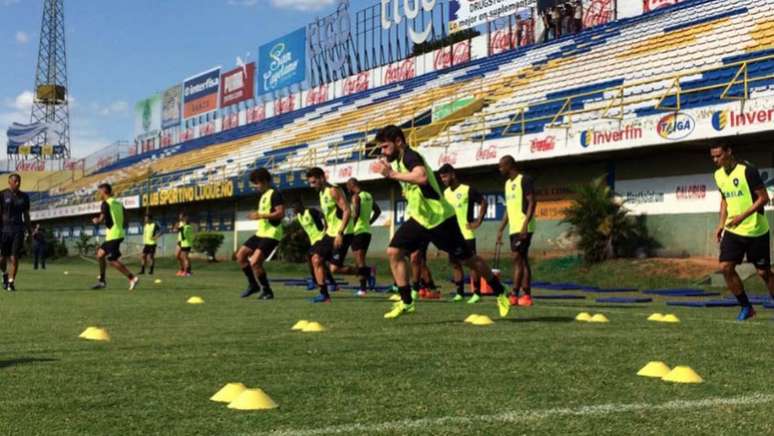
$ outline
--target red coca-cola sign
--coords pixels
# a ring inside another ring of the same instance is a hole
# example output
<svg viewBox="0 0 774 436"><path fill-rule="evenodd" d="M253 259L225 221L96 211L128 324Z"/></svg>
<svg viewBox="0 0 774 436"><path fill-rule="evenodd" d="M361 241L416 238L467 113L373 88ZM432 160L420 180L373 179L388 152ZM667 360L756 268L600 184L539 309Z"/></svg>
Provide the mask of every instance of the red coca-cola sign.
<svg viewBox="0 0 774 436"><path fill-rule="evenodd" d="M340 168L338 172L338 177L342 179L345 178L351 178L353 174L353 170L352 166L347 166Z"/></svg>
<svg viewBox="0 0 774 436"><path fill-rule="evenodd" d="M556 145L554 136L549 136L542 139L535 139L531 140L530 149L532 153L539 152L545 152L554 150Z"/></svg>
<svg viewBox="0 0 774 436"><path fill-rule="evenodd" d="M212 120L200 126L200 137L203 136L211 135L211 134L215 133L215 124Z"/></svg>
<svg viewBox="0 0 774 436"><path fill-rule="evenodd" d="M492 160L497 158L497 150L495 146L491 146L487 148L480 148L476 153L476 161Z"/></svg>
<svg viewBox="0 0 774 436"><path fill-rule="evenodd" d="M255 106L247 109L246 114L246 119L247 123L252 123L261 121L265 119L265 109L263 105Z"/></svg>
<svg viewBox="0 0 774 436"><path fill-rule="evenodd" d="M468 41L464 41L455 44L450 47L441 49L436 51L434 57L434 68L437 70L448 68L454 65L458 65L470 61L471 56L470 45Z"/></svg>
<svg viewBox="0 0 774 436"><path fill-rule="evenodd" d="M291 112L295 109L295 99L293 95L291 95L274 101L274 109L275 115L278 115L286 113Z"/></svg>
<svg viewBox="0 0 774 436"><path fill-rule="evenodd" d="M415 58L407 59L402 62L392 64L387 67L384 76L384 84L389 84L413 79L416 75Z"/></svg>
<svg viewBox="0 0 774 436"><path fill-rule="evenodd" d="M171 133L165 133L161 135L161 145L162 147L166 147L171 145L173 140L173 137Z"/></svg>
<svg viewBox="0 0 774 436"><path fill-rule="evenodd" d="M445 164L456 165L458 156L456 152L452 152L450 153L443 153L439 156L438 165L440 166Z"/></svg>
<svg viewBox="0 0 774 436"><path fill-rule="evenodd" d="M21 161L16 164L16 171L35 172L40 172L45 171L45 161Z"/></svg>
<svg viewBox="0 0 774 436"><path fill-rule="evenodd" d="M365 91L369 89L370 83L369 76L367 72L362 72L358 74L348 77L344 82L343 87L343 91L344 95L349 95Z"/></svg>
<svg viewBox="0 0 774 436"><path fill-rule="evenodd" d="M180 135L180 142L183 142L188 140L193 139L193 131L192 127L187 129L183 130Z"/></svg>
<svg viewBox="0 0 774 436"><path fill-rule="evenodd" d="M683 0L644 0L644 4L643 8L644 12L649 12L658 8L673 5L681 2Z"/></svg>
<svg viewBox="0 0 774 436"><path fill-rule="evenodd" d="M306 105L308 106L325 103L328 99L328 95L329 91L328 84L313 88L309 90L306 96Z"/></svg>
<svg viewBox="0 0 774 436"><path fill-rule="evenodd" d="M227 130L233 128L238 127L239 123L239 118L237 113L230 113L232 114L225 115L223 118L222 130Z"/></svg>

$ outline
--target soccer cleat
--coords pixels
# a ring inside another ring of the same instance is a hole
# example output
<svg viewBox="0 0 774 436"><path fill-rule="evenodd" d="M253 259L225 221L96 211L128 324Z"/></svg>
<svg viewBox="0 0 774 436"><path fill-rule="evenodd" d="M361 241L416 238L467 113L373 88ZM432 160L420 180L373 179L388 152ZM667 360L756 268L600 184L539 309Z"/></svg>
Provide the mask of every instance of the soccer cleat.
<svg viewBox="0 0 774 436"><path fill-rule="evenodd" d="M131 291L135 290L136 287L139 282L139 277L136 276L129 280L129 291Z"/></svg>
<svg viewBox="0 0 774 436"><path fill-rule="evenodd" d="M451 301L456 303L464 301L464 299L463 295L457 294L456 294L454 298Z"/></svg>
<svg viewBox="0 0 774 436"><path fill-rule="evenodd" d="M321 294L320 294L310 300L313 303L319 303L326 304L331 303L331 299L329 296L325 296Z"/></svg>
<svg viewBox="0 0 774 436"><path fill-rule="evenodd" d="M425 289L423 288L418 291L418 296L420 299L424 299L429 298L428 295L428 291Z"/></svg>
<svg viewBox="0 0 774 436"><path fill-rule="evenodd" d="M756 313L755 309L750 305L751 306L746 306L742 307L739 314L737 318L737 321L745 321L754 317L755 317Z"/></svg>
<svg viewBox="0 0 774 436"><path fill-rule="evenodd" d="M467 304L476 304L481 300L481 296L477 294L474 294L469 300L468 298Z"/></svg>
<svg viewBox="0 0 774 436"><path fill-rule="evenodd" d="M505 294L500 294L502 295L497 296L497 303L500 317L506 317L510 310L511 305L508 297L505 296Z"/></svg>
<svg viewBox="0 0 774 436"><path fill-rule="evenodd" d="M428 299L432 299L436 300L441 299L441 292L439 291L428 291L427 294L426 293Z"/></svg>
<svg viewBox="0 0 774 436"><path fill-rule="evenodd" d="M417 291L412 290L411 293L412 301L415 301L419 299L419 292Z"/></svg>
<svg viewBox="0 0 774 436"><path fill-rule="evenodd" d="M249 287L239 296L242 298L246 298L254 294L259 292L260 290L256 288Z"/></svg>
<svg viewBox="0 0 774 436"><path fill-rule="evenodd" d="M258 299L263 300L272 300L274 299L274 295L273 292L268 292L264 291L259 294Z"/></svg>
<svg viewBox="0 0 774 436"><path fill-rule="evenodd" d="M7 289L10 292L15 292L16 290L15 286L15 282L9 281Z"/></svg>
<svg viewBox="0 0 774 436"><path fill-rule="evenodd" d="M533 305L533 301L530 295L526 294L518 298L518 306L523 306L528 307Z"/></svg>
<svg viewBox="0 0 774 436"><path fill-rule="evenodd" d="M367 292L363 290L359 290L358 292L357 290L356 296L361 297L365 297L367 296Z"/></svg>
<svg viewBox="0 0 774 436"><path fill-rule="evenodd" d="M508 294L508 299L511 306L518 306L519 302L519 297L514 293L512 292Z"/></svg>
<svg viewBox="0 0 774 436"><path fill-rule="evenodd" d="M138 274L141 275L145 275L145 270L143 269L141 269Z"/></svg>
<svg viewBox="0 0 774 436"><path fill-rule="evenodd" d="M90 288L93 290L97 290L106 288L106 283L103 281L98 281L98 282Z"/></svg>
<svg viewBox="0 0 774 436"><path fill-rule="evenodd" d="M9 277L10 276L6 273L3 273L3 287L6 291L8 289Z"/></svg>
<svg viewBox="0 0 774 436"><path fill-rule="evenodd" d="M192 272L183 272L182 277L190 277L192 276Z"/></svg>
<svg viewBox="0 0 774 436"><path fill-rule="evenodd" d="M415 313L415 302L407 305L403 301L399 301L394 304L391 310L384 315L384 319L394 319L406 314Z"/></svg>
<svg viewBox="0 0 774 436"><path fill-rule="evenodd" d="M179 269L176 273L176 276L180 277L183 276L184 272L180 270Z"/></svg>

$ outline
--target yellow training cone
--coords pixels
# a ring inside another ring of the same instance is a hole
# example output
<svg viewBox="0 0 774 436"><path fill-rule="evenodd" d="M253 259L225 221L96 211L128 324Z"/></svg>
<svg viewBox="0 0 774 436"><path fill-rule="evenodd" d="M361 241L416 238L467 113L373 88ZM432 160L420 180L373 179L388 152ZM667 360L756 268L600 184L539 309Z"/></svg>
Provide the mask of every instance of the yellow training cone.
<svg viewBox="0 0 774 436"><path fill-rule="evenodd" d="M389 301L398 302L396 301L401 301L401 297L400 296L396 294L389 297Z"/></svg>
<svg viewBox="0 0 774 436"><path fill-rule="evenodd" d="M319 322L310 322L300 331L305 332L322 332L326 330Z"/></svg>
<svg viewBox="0 0 774 436"><path fill-rule="evenodd" d="M477 319L480 316L476 314L472 314L465 318L464 322L467 323L471 323Z"/></svg>
<svg viewBox="0 0 774 436"><path fill-rule="evenodd" d="M588 322L591 320L592 316L587 312L580 312L575 318L576 321L584 322Z"/></svg>
<svg viewBox="0 0 774 436"><path fill-rule="evenodd" d="M191 296L187 301L188 304L203 304L204 302L204 301L201 297L197 296Z"/></svg>
<svg viewBox="0 0 774 436"><path fill-rule="evenodd" d="M106 329L94 327L87 335L85 331L83 337L84 339L96 341L110 341L110 337Z"/></svg>
<svg viewBox="0 0 774 436"><path fill-rule="evenodd" d="M309 323L309 321L305 320L300 320L292 326L292 330L296 331L300 331L307 327Z"/></svg>
<svg viewBox="0 0 774 436"><path fill-rule="evenodd" d="M679 323L680 321L678 317L676 315L672 314L667 314L662 318L661 322L670 323Z"/></svg>
<svg viewBox="0 0 774 436"><path fill-rule="evenodd" d="M681 383L702 383L703 379L691 368L687 366L677 366L669 373L662 377L662 380L670 382Z"/></svg>
<svg viewBox="0 0 774 436"><path fill-rule="evenodd" d="M162 282L162 280L160 279L155 279L154 282L156 284L161 284Z"/></svg>
<svg viewBox="0 0 774 436"><path fill-rule="evenodd" d="M608 323L609 319L603 314L594 314L596 315L592 316L589 322L596 323Z"/></svg>
<svg viewBox="0 0 774 436"><path fill-rule="evenodd" d="M212 401L226 403L230 403L234 401L246 388L242 383L229 383L225 385L209 399Z"/></svg>
<svg viewBox="0 0 774 436"><path fill-rule="evenodd" d="M494 323L489 317L484 315L481 315L477 317L471 322L472 325L481 326L486 326L494 324Z"/></svg>
<svg viewBox="0 0 774 436"><path fill-rule="evenodd" d="M246 389L232 402L227 407L231 409L242 410L264 410L277 408L278 406L265 392L260 389Z"/></svg>
<svg viewBox="0 0 774 436"><path fill-rule="evenodd" d="M93 334L94 330L97 330L97 328L92 326L88 327L79 335L79 338L87 338Z"/></svg>
<svg viewBox="0 0 774 436"><path fill-rule="evenodd" d="M646 319L649 321L662 322L664 317L664 315L660 313L653 313Z"/></svg>
<svg viewBox="0 0 774 436"><path fill-rule="evenodd" d="M659 361L651 361L637 372L638 377L639 376L657 378L662 378L672 370L663 362Z"/></svg>
<svg viewBox="0 0 774 436"><path fill-rule="evenodd" d="M64 271L64 275L69 275L69 271Z"/></svg>

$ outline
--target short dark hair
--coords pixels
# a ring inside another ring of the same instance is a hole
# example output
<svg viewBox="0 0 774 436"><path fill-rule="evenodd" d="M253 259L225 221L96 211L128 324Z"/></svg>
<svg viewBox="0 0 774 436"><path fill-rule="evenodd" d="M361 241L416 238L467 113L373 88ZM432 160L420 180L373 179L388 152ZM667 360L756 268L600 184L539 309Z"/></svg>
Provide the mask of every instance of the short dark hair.
<svg viewBox="0 0 774 436"><path fill-rule="evenodd" d="M108 183L103 183L99 185L98 186L98 190L103 190L108 194L112 194L112 186Z"/></svg>
<svg viewBox="0 0 774 436"><path fill-rule="evenodd" d="M21 182L21 176L17 173L13 173L9 175L9 181L12 178L16 178L19 183Z"/></svg>
<svg viewBox="0 0 774 436"><path fill-rule="evenodd" d="M351 183L356 186L358 187L362 186L361 185L358 179L353 177L349 179L348 178L347 183Z"/></svg>
<svg viewBox="0 0 774 436"><path fill-rule="evenodd" d="M149 213L148 212L145 216L145 218L149 219L153 219L153 216Z"/></svg>
<svg viewBox="0 0 774 436"><path fill-rule="evenodd" d="M313 167L309 169L308 169L306 173L306 178L314 177L315 178L324 178L325 174L321 167Z"/></svg>
<svg viewBox="0 0 774 436"><path fill-rule="evenodd" d="M717 144L710 147L710 149L720 148L721 150L725 152L729 152L732 151L732 146L727 143L719 143L721 144Z"/></svg>
<svg viewBox="0 0 774 436"><path fill-rule="evenodd" d="M444 164L444 165L439 168L438 172L441 174L451 174L455 173L455 169L451 164L447 163Z"/></svg>
<svg viewBox="0 0 774 436"><path fill-rule="evenodd" d="M270 183L272 179L271 174L266 168L262 167L252 171L249 178L250 182L254 184L261 182L264 183Z"/></svg>
<svg viewBox="0 0 774 436"><path fill-rule="evenodd" d="M379 131L376 135L375 140L378 142L396 142L399 138L404 144L406 143L405 136L401 128L397 126L393 125L388 125L379 130Z"/></svg>
<svg viewBox="0 0 774 436"><path fill-rule="evenodd" d="M506 155L501 158L501 161L511 166L514 167L516 166L516 162L512 155Z"/></svg>

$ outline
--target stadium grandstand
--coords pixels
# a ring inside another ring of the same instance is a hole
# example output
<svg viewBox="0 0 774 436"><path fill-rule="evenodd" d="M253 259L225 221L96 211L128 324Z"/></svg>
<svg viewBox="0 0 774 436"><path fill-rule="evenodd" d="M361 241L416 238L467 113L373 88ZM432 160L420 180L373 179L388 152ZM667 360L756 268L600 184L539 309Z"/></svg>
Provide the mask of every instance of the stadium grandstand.
<svg viewBox="0 0 774 436"><path fill-rule="evenodd" d="M73 242L80 234L99 235L84 216L97 211L96 186L109 181L129 212L129 239L141 240L142 214L147 209L170 230L180 209L186 209L199 229L221 232L227 237L221 254L228 256L252 229L246 214L255 208L256 196L247 179L251 169L269 167L282 190L306 188L305 169L321 165L335 184L354 176L367 183L385 214L374 230L375 246L384 247L392 230L402 221L403 205L397 186L381 181L371 170L375 150L368 146L378 128L391 123L405 128L412 146L420 148L434 169L449 162L491 199L479 247L494 247L495 227L504 210L500 179L491 175L497 160L510 153L538 182L540 232L535 236L534 249L545 252L572 250L561 221L573 185L604 175L633 212L645 216L654 238L668 242L669 249L693 255L714 255L717 248L711 240L720 199L712 179L713 167L706 150L709 143L728 142L760 168L770 190L774 190L774 151L761 135L774 129L774 4L767 0L685 0L676 4L595 24L554 39L522 38L514 45L505 29L490 28L468 39L270 100L256 98L186 121L135 142L132 153L111 153L112 158L68 171L66 176L37 181L33 200L33 220L46 221L58 237ZM161 248L166 255L174 250L174 235L165 235ZM615 2L583 2L594 7Z"/></svg>

